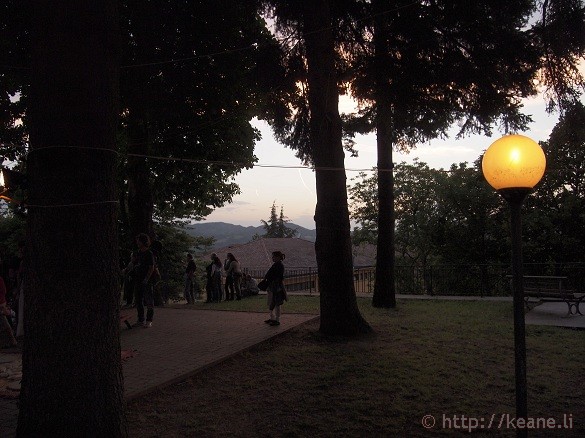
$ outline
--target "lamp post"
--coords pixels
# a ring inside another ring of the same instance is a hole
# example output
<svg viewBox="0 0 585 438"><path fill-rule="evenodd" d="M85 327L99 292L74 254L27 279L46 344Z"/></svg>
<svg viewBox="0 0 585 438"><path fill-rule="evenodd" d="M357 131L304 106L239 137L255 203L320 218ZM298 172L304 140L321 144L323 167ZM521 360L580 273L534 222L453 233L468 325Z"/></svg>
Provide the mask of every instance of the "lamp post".
<svg viewBox="0 0 585 438"><path fill-rule="evenodd" d="M18 189L23 189L27 186L26 179L25 175L20 172L5 168L0 167L0 200L5 200L3 201L19 204L20 207L24 209L25 205L23 201L21 201L14 199L9 196L9 192Z"/></svg>
<svg viewBox="0 0 585 438"><path fill-rule="evenodd" d="M544 153L539 145L528 137L514 134L505 136L491 144L485 153L482 162L482 169L484 176L489 184L500 193L510 206L511 214L512 264L513 303L514 313L515 382L516 394L516 418L526 421L527 413L526 353L522 253L522 237L521 209L523 201L528 194L543 176L546 165L546 159ZM517 436L527 436L527 430L523 428L517 428Z"/></svg>
<svg viewBox="0 0 585 438"><path fill-rule="evenodd" d="M5 186L5 183L4 170L0 169L0 199L7 201L12 201L9 197L5 196L5 193L7 193L9 189Z"/></svg>

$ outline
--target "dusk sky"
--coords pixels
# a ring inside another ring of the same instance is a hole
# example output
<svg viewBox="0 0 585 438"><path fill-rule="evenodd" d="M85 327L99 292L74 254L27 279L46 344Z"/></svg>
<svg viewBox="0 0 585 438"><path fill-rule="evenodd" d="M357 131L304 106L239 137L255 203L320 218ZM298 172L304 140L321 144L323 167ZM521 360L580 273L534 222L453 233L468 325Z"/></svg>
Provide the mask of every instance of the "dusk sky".
<svg viewBox="0 0 585 438"><path fill-rule="evenodd" d="M279 211L282 204L286 216L294 223L310 229L315 229L313 217L316 202L314 173L308 169L291 169L257 167L242 171L235 180L240 186L241 194L234 197L233 202L213 212L205 221L212 222L224 222L248 226L261 226L261 219L268 219L272 203L276 202ZM452 163L467 162L471 165L492 143L503 134L494 130L493 137L473 136L458 140L453 139L457 130L453 128L451 138L444 140L436 140L419 146L406 155L394 152L394 163L406 162L410 163L416 158L434 168L448 169ZM261 130L263 139L256 145L255 154L258 158L258 164L271 165L300 166L300 162L294 155L293 151L282 146L273 137L270 129L264 122L256 122L256 126ZM544 109L545 103L541 96L524 101L524 112L531 115L534 120L528 131L521 133L537 141L547 140L558 119L558 114L547 114ZM370 169L376 165L376 150L375 135L356 136L356 147L359 153L358 158L346 156L345 165L347 169ZM351 103L347 100L340 103L340 111L350 111ZM346 170L348 182L359 175L357 171Z"/></svg>

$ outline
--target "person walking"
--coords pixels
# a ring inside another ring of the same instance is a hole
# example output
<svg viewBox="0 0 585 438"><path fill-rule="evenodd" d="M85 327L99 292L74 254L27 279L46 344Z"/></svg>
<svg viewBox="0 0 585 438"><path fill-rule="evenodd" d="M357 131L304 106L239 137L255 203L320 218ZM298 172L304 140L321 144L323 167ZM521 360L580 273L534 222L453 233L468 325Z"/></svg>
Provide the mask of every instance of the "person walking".
<svg viewBox="0 0 585 438"><path fill-rule="evenodd" d="M184 294L187 304L194 304L194 299L193 286L194 278L196 267L193 257L189 252L187 255L187 264L185 269L184 280Z"/></svg>
<svg viewBox="0 0 585 438"><path fill-rule="evenodd" d="M155 267L154 255L150 249L150 239L147 234L142 233L136 236L136 242L138 249L136 256L135 277L135 296L137 312L137 321L133 326L142 326L146 328L151 328L154 314L154 300L152 284L152 277ZM144 310L145 304L147 309L145 321L144 317Z"/></svg>
<svg viewBox="0 0 585 438"><path fill-rule="evenodd" d="M228 268L226 274L226 278L231 276L231 287L229 293L229 297L226 297L226 300L234 300L234 291L237 300L241 300L242 295L241 292L241 288L242 274L239 261L235 257L232 253L227 253ZM228 293L228 291L226 287L226 296ZM226 282L227 285L227 279Z"/></svg>
<svg viewBox="0 0 585 438"><path fill-rule="evenodd" d="M283 282L284 276L284 268L283 261L285 258L285 254L280 251L274 251L272 254L272 258L273 264L264 277L264 279L268 285L267 290L267 302L270 312L270 318L264 322L272 326L276 326L280 325L281 305L288 299Z"/></svg>

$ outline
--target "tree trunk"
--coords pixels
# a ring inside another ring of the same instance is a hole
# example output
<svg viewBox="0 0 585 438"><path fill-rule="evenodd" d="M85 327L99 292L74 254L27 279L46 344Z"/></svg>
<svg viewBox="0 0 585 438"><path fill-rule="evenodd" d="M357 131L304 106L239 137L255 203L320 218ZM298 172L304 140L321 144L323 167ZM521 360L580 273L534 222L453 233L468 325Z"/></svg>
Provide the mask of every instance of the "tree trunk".
<svg viewBox="0 0 585 438"><path fill-rule="evenodd" d="M119 280L117 230L117 199L115 188L118 60L119 41L117 2L110 0L79 0L59 3L38 0L33 2L33 39L31 75L29 179L29 209L24 286L24 328L23 373L17 436L127 436L123 399L123 379L120 352L118 307L119 299Z"/></svg>
<svg viewBox="0 0 585 438"><path fill-rule="evenodd" d="M318 269L321 311L320 332L331 335L351 335L371 331L370 327L359 312L354 288L351 241L342 140L341 120L339 115L334 46L328 0L316 0L305 4L303 27L308 67L308 78L310 118L310 138L316 173L317 206L315 215L316 229L316 241L315 246Z"/></svg>
<svg viewBox="0 0 585 438"><path fill-rule="evenodd" d="M378 168L378 231L375 281L372 305L375 307L396 308L394 273L395 259L394 234L395 227L394 204L394 182L392 153L393 135L391 99L388 92L389 80L387 72L391 70L388 67L388 23L387 14L382 13L380 8L377 4L378 12L375 16L374 45L375 49L376 117Z"/></svg>

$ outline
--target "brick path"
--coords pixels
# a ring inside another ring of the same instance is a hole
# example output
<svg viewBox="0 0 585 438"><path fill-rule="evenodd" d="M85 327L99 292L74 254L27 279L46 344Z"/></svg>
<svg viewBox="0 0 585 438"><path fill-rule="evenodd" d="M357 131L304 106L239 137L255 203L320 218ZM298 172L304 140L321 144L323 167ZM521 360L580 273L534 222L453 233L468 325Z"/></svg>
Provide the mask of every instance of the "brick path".
<svg viewBox="0 0 585 438"><path fill-rule="evenodd" d="M269 339L285 332L294 327L317 317L313 315L289 314L283 313L280 327L270 327L262 321L267 318L265 313L161 308L156 308L153 327L148 329L138 327L130 330L123 328L121 334L122 349L136 349L135 356L125 361L123 367L126 399L134 398L160 387L184 380L185 378ZM16 400L0 399L0 437L5 438L14 437L18 412Z"/></svg>

